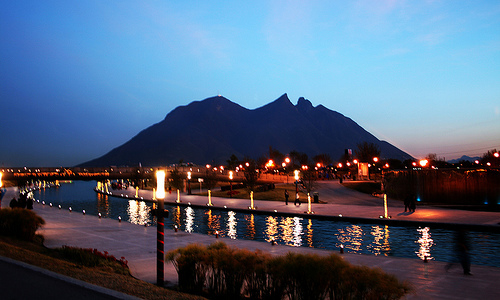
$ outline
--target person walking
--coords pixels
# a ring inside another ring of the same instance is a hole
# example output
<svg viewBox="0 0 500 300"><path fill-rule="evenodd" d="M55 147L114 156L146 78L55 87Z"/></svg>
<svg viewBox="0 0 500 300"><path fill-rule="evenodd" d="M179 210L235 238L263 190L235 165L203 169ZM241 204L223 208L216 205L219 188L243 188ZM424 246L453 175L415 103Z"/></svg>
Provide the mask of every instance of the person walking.
<svg viewBox="0 0 500 300"><path fill-rule="evenodd" d="M285 197L285 204L288 205L289 195L288 191L285 189L284 195Z"/></svg>
<svg viewBox="0 0 500 300"><path fill-rule="evenodd" d="M294 205L298 205L296 204L298 203L300 207L301 203L299 199L299 195L300 194L296 193L296 197L294 203Z"/></svg>

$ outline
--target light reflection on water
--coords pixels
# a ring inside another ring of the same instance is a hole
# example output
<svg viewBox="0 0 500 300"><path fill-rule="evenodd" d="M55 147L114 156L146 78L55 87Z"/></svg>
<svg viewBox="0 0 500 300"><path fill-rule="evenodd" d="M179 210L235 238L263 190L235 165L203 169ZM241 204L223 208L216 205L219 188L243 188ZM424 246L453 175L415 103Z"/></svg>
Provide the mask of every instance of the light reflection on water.
<svg viewBox="0 0 500 300"><path fill-rule="evenodd" d="M307 218L250 214L228 211L165 205L170 213L165 222L165 229L173 229L175 224L181 230L212 235L217 231L220 236L226 236L235 239L246 239L270 242L274 241L282 245L320 248L338 251L341 244L345 246L345 252L390 256L434 259L444 261L454 261L454 230L435 228L402 227L368 224L359 224ZM155 221L151 213L151 205L141 201L120 199L96 193L92 190L96 182L76 182L72 184L64 184L58 189L46 189L35 194L36 199L65 207L71 206L75 212L85 210L88 215L101 213L103 217L114 218L121 216L123 220L140 225L154 225ZM469 232L472 249L472 263L500 267L500 234L487 232Z"/></svg>
<svg viewBox="0 0 500 300"><path fill-rule="evenodd" d="M128 219L130 223L140 225L144 225L149 223L151 218L151 207L147 205L146 204L145 202L141 201L129 200L128 203L129 203L127 213Z"/></svg>

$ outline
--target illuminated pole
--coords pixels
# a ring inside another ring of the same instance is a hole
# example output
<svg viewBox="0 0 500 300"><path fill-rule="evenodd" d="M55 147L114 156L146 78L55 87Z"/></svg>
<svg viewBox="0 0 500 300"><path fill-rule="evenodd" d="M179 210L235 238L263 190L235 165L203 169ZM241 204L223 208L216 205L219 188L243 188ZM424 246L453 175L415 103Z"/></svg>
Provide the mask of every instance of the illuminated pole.
<svg viewBox="0 0 500 300"><path fill-rule="evenodd" d="M299 198L298 197L298 187L299 173L300 171L299 170L295 170L294 173L295 177L294 175L295 180L296 190L296 197L295 199Z"/></svg>
<svg viewBox="0 0 500 300"><path fill-rule="evenodd" d="M251 204L250 209L255 209L254 205L253 192L254 191L250 191L250 196Z"/></svg>
<svg viewBox="0 0 500 300"><path fill-rule="evenodd" d="M382 172L381 191L382 189L384 200L384 218L388 219L388 214L387 199L387 195L385 190L384 179L384 172Z"/></svg>
<svg viewBox="0 0 500 300"><path fill-rule="evenodd" d="M312 207L310 193L307 194L308 200L308 209L307 213L310 214L314 213L312 211Z"/></svg>
<svg viewBox="0 0 500 300"><path fill-rule="evenodd" d="M213 206L212 202L211 201L211 190L208 190L208 199L209 201L207 205L209 206Z"/></svg>
<svg viewBox="0 0 500 300"><path fill-rule="evenodd" d="M137 185L136 188L135 198L138 198L139 187Z"/></svg>
<svg viewBox="0 0 500 300"><path fill-rule="evenodd" d="M233 175L233 171L229 171L230 187L230 198L232 198L232 185Z"/></svg>
<svg viewBox="0 0 500 300"><path fill-rule="evenodd" d="M156 196L158 205L157 216L157 286L164 286L164 219L163 215L164 207L165 189L164 185L165 179L165 171L160 170L156 172L157 181L157 185Z"/></svg>
<svg viewBox="0 0 500 300"><path fill-rule="evenodd" d="M387 194L384 193L384 218L388 218L388 214L387 199Z"/></svg>
<svg viewBox="0 0 500 300"><path fill-rule="evenodd" d="M190 184L191 176L191 172L187 172L188 186L188 195L191 195L191 189Z"/></svg>

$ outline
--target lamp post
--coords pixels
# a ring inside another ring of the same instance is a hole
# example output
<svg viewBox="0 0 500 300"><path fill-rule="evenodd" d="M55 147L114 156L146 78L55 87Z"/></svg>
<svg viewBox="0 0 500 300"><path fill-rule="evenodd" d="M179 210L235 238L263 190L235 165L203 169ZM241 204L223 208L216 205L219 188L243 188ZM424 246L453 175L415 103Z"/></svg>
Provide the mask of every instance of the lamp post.
<svg viewBox="0 0 500 300"><path fill-rule="evenodd" d="M233 175L233 171L229 171L230 188L230 198L232 198L232 185Z"/></svg>
<svg viewBox="0 0 500 300"><path fill-rule="evenodd" d="M298 187L299 173L300 171L299 170L295 170L294 173L295 182L296 190L296 194L295 199L299 198L298 197Z"/></svg>
<svg viewBox="0 0 500 300"><path fill-rule="evenodd" d="M191 195L191 189L190 184L191 176L191 172L187 172L188 188L188 195Z"/></svg>
<svg viewBox="0 0 500 300"><path fill-rule="evenodd" d="M164 209L165 187L164 188L165 175L165 171L161 170L156 172L157 184L156 196L158 205L157 212L157 275L157 286L163 286L164 282L164 219L163 215Z"/></svg>

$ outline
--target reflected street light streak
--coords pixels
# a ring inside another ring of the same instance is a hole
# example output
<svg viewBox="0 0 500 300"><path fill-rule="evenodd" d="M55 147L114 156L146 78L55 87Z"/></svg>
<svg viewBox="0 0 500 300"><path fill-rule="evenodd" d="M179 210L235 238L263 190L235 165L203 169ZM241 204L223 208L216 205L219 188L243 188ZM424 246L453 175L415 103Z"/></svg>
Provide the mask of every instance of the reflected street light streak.
<svg viewBox="0 0 500 300"><path fill-rule="evenodd" d="M236 231L237 224L237 220L235 216L237 214L233 211L229 211L228 213L227 232L228 236L232 239L236 239L237 237L237 229Z"/></svg>
<svg viewBox="0 0 500 300"><path fill-rule="evenodd" d="M293 229L293 246L294 246L298 247L302 245L302 241L303 227L301 222L303 218L295 217L293 219L294 226Z"/></svg>
<svg viewBox="0 0 500 300"><path fill-rule="evenodd" d="M425 227L423 228L418 228L417 230L420 234L420 235L419 239L415 242L420 245L419 249L420 250L415 252L419 258L426 262L427 261L433 259L430 252L431 248L433 245L433 239L431 238L430 229L429 227Z"/></svg>
<svg viewBox="0 0 500 300"><path fill-rule="evenodd" d="M308 247L314 248L313 241L313 234L312 223L312 219L308 219L307 229L306 238L307 243Z"/></svg>
<svg viewBox="0 0 500 300"><path fill-rule="evenodd" d="M145 202L133 200L129 200L128 202L127 213L130 223L138 225L143 225L148 224L149 220L150 222L150 217L151 209Z"/></svg>
<svg viewBox="0 0 500 300"><path fill-rule="evenodd" d="M192 207L189 206L185 208L186 217L185 222L185 231L189 233L191 233L193 232L194 220L195 213Z"/></svg>
<svg viewBox="0 0 500 300"><path fill-rule="evenodd" d="M277 239L278 235L278 217L268 216L266 219L266 229L264 233L266 237L264 239L268 242L272 242L272 241Z"/></svg>
<svg viewBox="0 0 500 300"><path fill-rule="evenodd" d="M254 214L250 214L252 215L247 215L245 216L245 220L247 223L247 237L248 237L253 240L255 236L256 232L255 225L255 218Z"/></svg>
<svg viewBox="0 0 500 300"><path fill-rule="evenodd" d="M207 215L207 225L211 232L215 233L216 231L220 232L220 216L216 214L213 214L212 210L211 209L204 213Z"/></svg>

